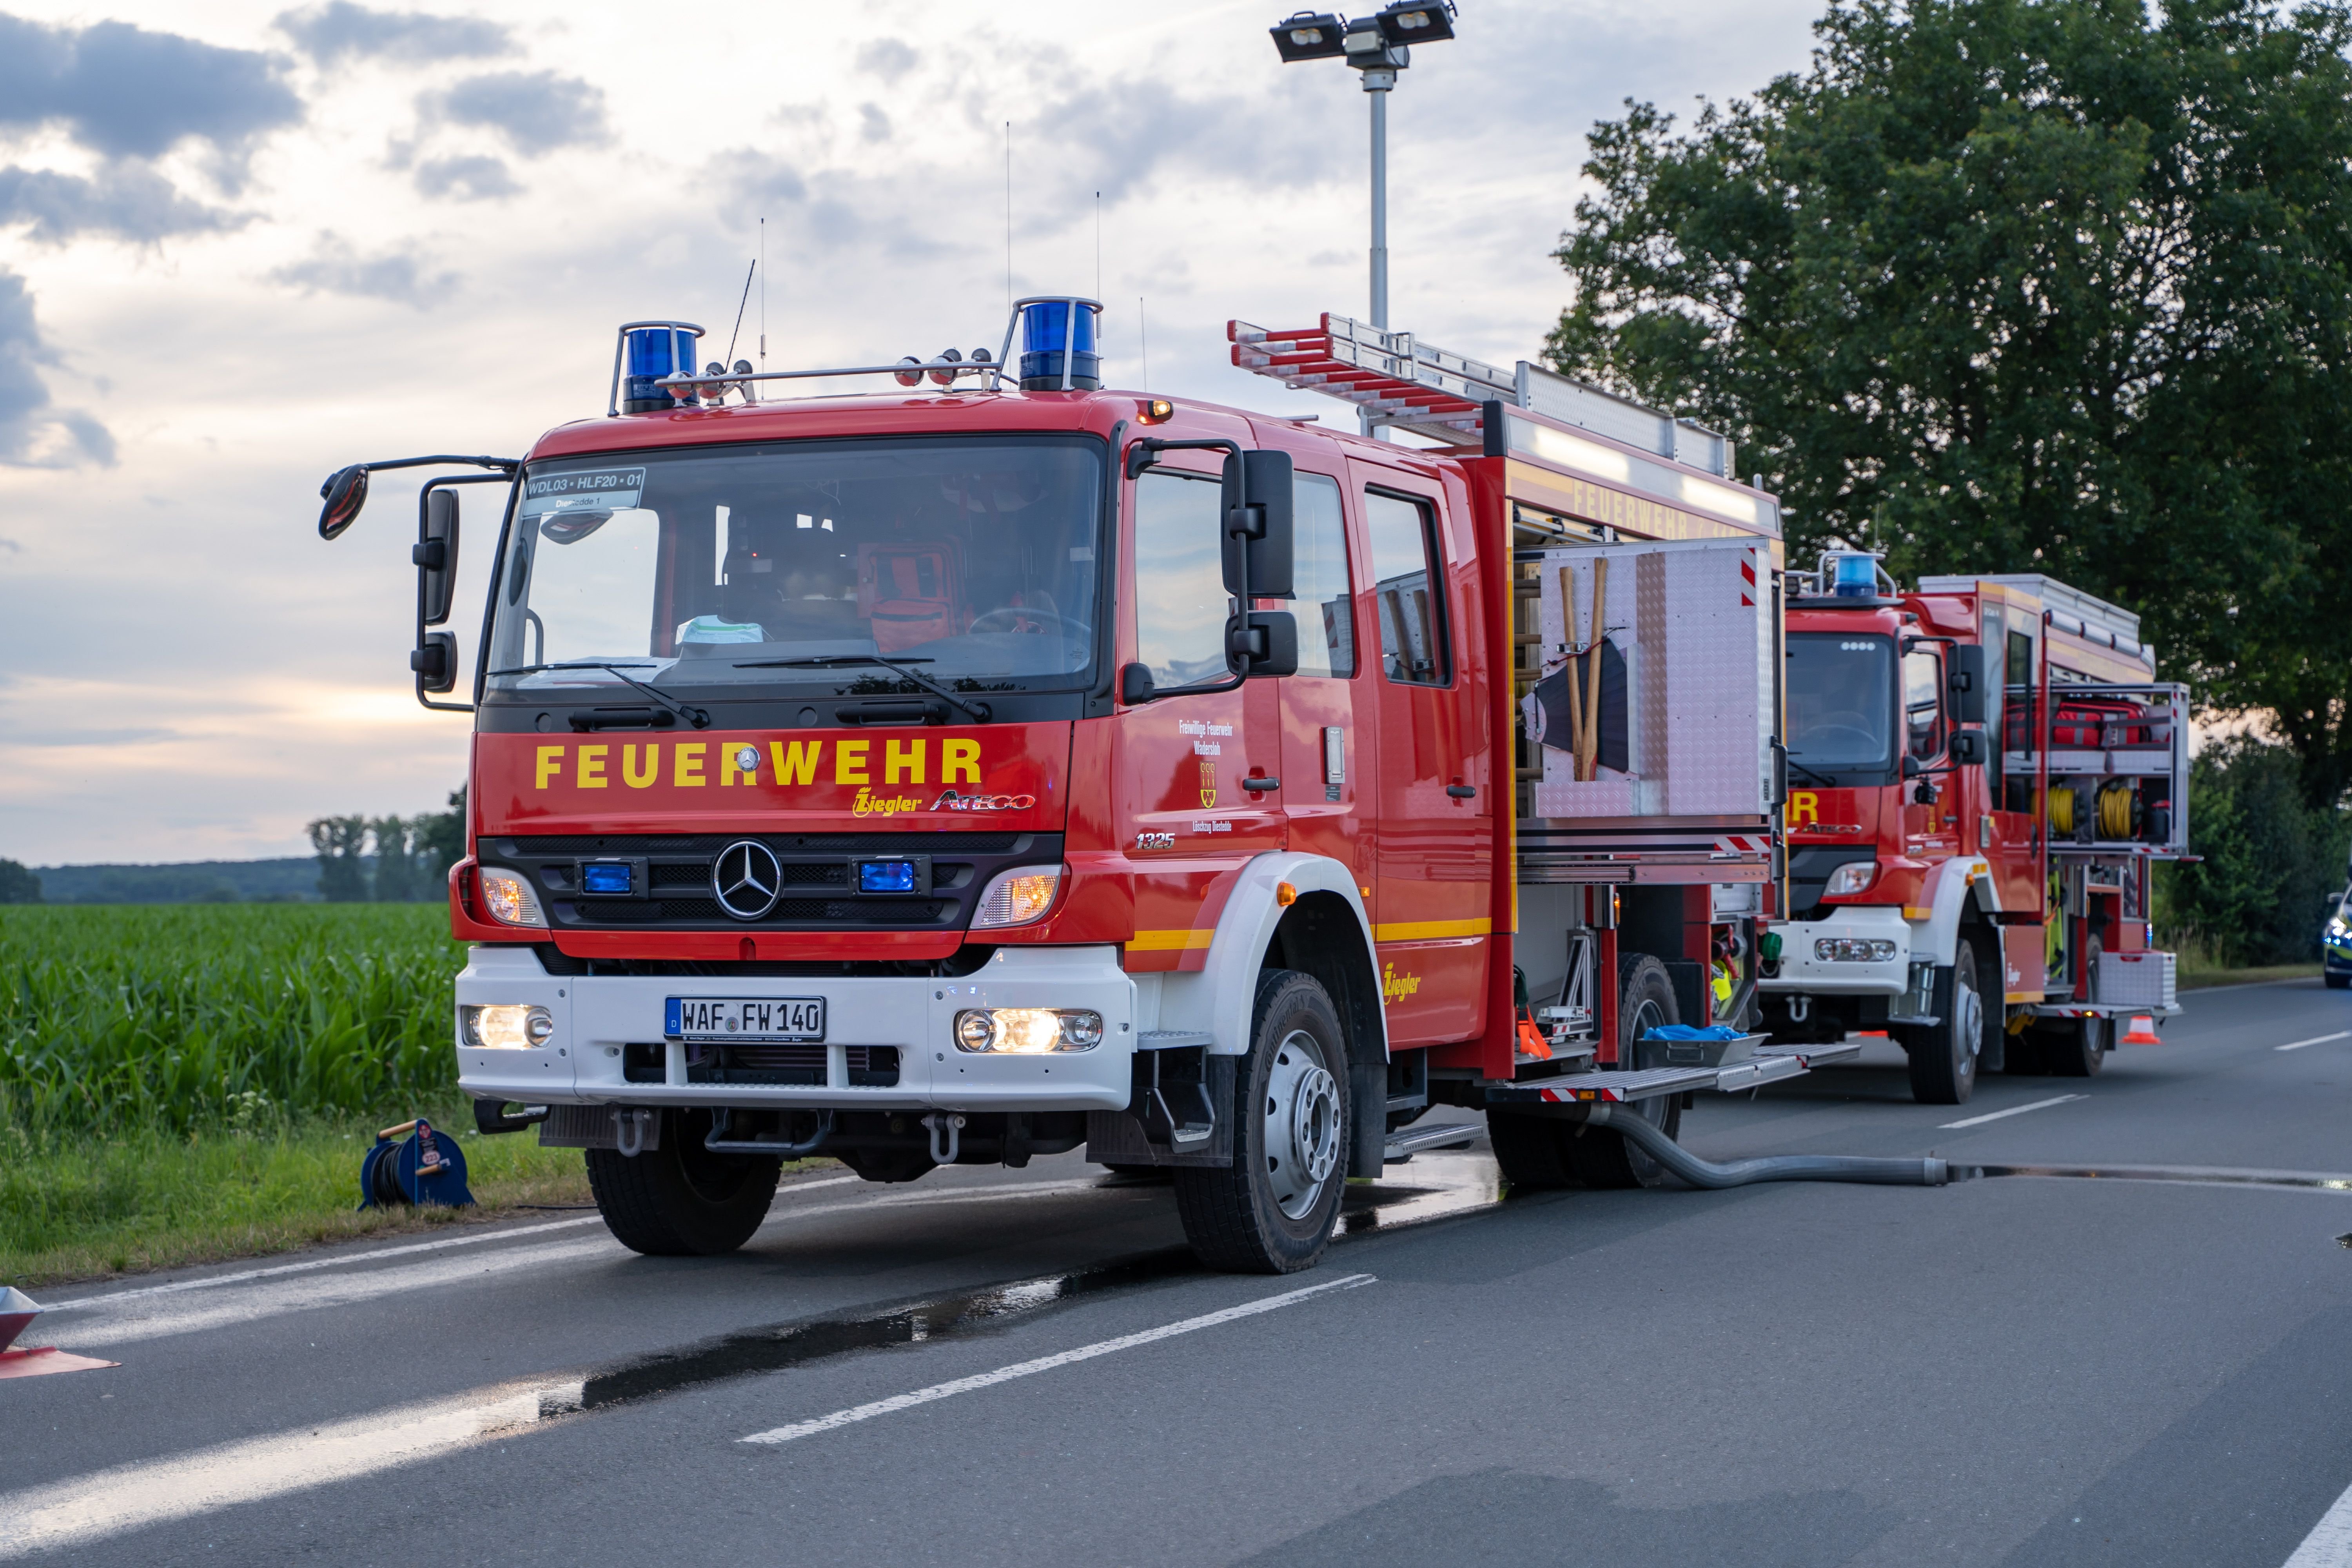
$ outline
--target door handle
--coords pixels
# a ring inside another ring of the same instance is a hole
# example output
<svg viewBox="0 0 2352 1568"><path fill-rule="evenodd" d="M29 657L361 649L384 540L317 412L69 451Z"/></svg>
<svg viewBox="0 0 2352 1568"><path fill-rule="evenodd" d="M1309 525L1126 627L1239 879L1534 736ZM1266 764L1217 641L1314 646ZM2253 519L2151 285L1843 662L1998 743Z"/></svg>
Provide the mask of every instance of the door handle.
<svg viewBox="0 0 2352 1568"><path fill-rule="evenodd" d="M1253 792L1262 792L1280 788L1280 781L1278 777L1249 777L1241 781L1244 789Z"/></svg>
<svg viewBox="0 0 2352 1568"><path fill-rule="evenodd" d="M1459 799L1474 798L1477 793L1475 787L1460 784L1454 784L1448 786L1446 792L1449 796Z"/></svg>

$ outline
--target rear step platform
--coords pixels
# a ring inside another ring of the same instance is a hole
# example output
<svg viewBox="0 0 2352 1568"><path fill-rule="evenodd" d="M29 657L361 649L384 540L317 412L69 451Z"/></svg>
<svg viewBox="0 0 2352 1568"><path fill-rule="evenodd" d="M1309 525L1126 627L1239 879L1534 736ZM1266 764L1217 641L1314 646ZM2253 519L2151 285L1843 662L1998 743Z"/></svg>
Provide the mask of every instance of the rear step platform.
<svg viewBox="0 0 2352 1568"><path fill-rule="evenodd" d="M1747 1059L1721 1067L1674 1067L1626 1071L1609 1070L1566 1074L1556 1078L1488 1087L1486 1095L1490 1105L1519 1104L1621 1103L1700 1090L1739 1092L1802 1075L1814 1067L1852 1060L1862 1055L1863 1041L1850 1040L1835 1044L1799 1046L1758 1045Z"/></svg>

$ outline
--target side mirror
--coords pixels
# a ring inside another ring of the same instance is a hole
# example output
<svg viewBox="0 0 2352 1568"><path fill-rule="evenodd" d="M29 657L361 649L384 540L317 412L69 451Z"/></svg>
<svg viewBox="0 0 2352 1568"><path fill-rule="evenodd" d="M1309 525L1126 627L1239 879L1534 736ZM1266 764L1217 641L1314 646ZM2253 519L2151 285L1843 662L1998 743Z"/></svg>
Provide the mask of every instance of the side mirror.
<svg viewBox="0 0 2352 1568"><path fill-rule="evenodd" d="M1251 611L1245 616L1235 616L1229 624L1228 651L1239 661L1245 675L1255 677L1283 677L1296 674L1298 666L1297 618L1288 611Z"/></svg>
<svg viewBox="0 0 2352 1568"><path fill-rule="evenodd" d="M1130 662L1121 668L1118 688L1118 700L1122 705L1134 706L1150 702L1155 696L1155 684L1150 668L1139 662Z"/></svg>
<svg viewBox="0 0 2352 1568"><path fill-rule="evenodd" d="M1788 797L1788 753L1784 743L1777 738L1770 742L1770 763L1768 786L1769 797L1766 804L1776 811L1785 805Z"/></svg>
<svg viewBox="0 0 2352 1568"><path fill-rule="evenodd" d="M1948 742L1948 755L1950 762L1958 766L1968 767L1980 765L1986 761L1986 734L1980 730L1959 730L1951 734Z"/></svg>
<svg viewBox="0 0 2352 1568"><path fill-rule="evenodd" d="M1986 721L1985 685L1986 681L1985 649L1981 645L1953 645L1948 668L1948 695L1952 720L1958 724L1980 724Z"/></svg>
<svg viewBox="0 0 2352 1568"><path fill-rule="evenodd" d="M1901 763L1901 776L1907 780L1918 776L1923 771L1923 763L1915 756L1907 753L1903 756Z"/></svg>
<svg viewBox="0 0 2352 1568"><path fill-rule="evenodd" d="M422 645L411 652L410 664L423 692L446 693L456 686L458 661L456 636L448 631L434 631L426 634Z"/></svg>
<svg viewBox="0 0 2352 1568"><path fill-rule="evenodd" d="M1240 595L1242 552L1246 539L1248 595L1252 598L1289 598L1294 593L1293 466L1289 453L1253 449L1243 454L1239 466L1228 456L1223 468L1223 514L1224 518L1223 579L1228 593ZM1247 505L1243 501L1243 479L1246 480Z"/></svg>
<svg viewBox="0 0 2352 1568"><path fill-rule="evenodd" d="M353 465L336 471L323 483L320 492L324 501L318 526L320 538L330 541L336 539L355 521L365 503L368 490L368 470L364 466Z"/></svg>
<svg viewBox="0 0 2352 1568"><path fill-rule="evenodd" d="M441 625L448 619L458 557L460 506L457 493L452 489L428 488L422 500L419 542L412 550L412 561L418 568L422 621L427 626Z"/></svg>

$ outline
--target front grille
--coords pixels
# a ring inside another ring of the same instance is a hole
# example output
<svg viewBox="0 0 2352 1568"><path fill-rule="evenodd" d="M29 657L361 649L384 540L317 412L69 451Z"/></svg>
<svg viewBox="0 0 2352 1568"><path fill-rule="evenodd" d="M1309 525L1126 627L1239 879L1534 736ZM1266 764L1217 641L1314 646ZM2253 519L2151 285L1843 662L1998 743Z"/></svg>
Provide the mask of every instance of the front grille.
<svg viewBox="0 0 2352 1568"><path fill-rule="evenodd" d="M1057 862L1063 854L1061 835L1032 833L903 833L551 836L487 837L478 844L482 862L517 869L540 889L551 922L557 930L710 930L742 931L965 930L973 902L993 876L1014 866ZM727 846L753 837L775 851L782 873L781 898L766 914L754 921L739 921L727 913L711 892L711 863ZM850 856L893 853L930 858L930 897L864 896L851 889ZM579 859L643 859L647 885L637 899L581 897L573 882Z"/></svg>
<svg viewBox="0 0 2352 1568"><path fill-rule="evenodd" d="M687 1078L691 1084L762 1085L775 1087L823 1087L826 1081L826 1047L820 1044L705 1047L702 1060L696 1060L690 1047ZM863 1088L895 1088L899 1081L899 1052L897 1047L845 1046L849 1086Z"/></svg>

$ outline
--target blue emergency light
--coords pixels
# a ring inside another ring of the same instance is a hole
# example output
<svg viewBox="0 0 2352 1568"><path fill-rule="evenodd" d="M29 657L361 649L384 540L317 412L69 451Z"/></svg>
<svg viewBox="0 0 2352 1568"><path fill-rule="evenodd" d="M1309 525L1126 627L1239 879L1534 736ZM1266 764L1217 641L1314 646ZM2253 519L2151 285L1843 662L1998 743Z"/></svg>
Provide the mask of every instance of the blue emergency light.
<svg viewBox="0 0 2352 1568"><path fill-rule="evenodd" d="M629 862L593 862L583 865L581 870L581 885L583 892L600 895L628 896L633 890L633 868Z"/></svg>
<svg viewBox="0 0 2352 1568"><path fill-rule="evenodd" d="M1834 596L1872 598L1877 596L1877 559L1867 553L1847 552L1832 555L1832 592Z"/></svg>
<svg viewBox="0 0 2352 1568"><path fill-rule="evenodd" d="M917 868L913 862L906 860L861 861L857 866L858 889L861 893L880 894L904 894L919 891Z"/></svg>
<svg viewBox="0 0 2352 1568"><path fill-rule="evenodd" d="M1024 300L1017 304L1022 339L1019 375L1021 390L1097 389L1100 384L1096 326L1102 307L1096 301L1072 298Z"/></svg>
<svg viewBox="0 0 2352 1568"><path fill-rule="evenodd" d="M658 379L675 374L695 374L697 360L696 348L704 329L684 321L653 321L627 322L621 327L615 359L614 412L626 414L662 412L677 406L697 405L699 400L690 388L677 395L657 384Z"/></svg>

